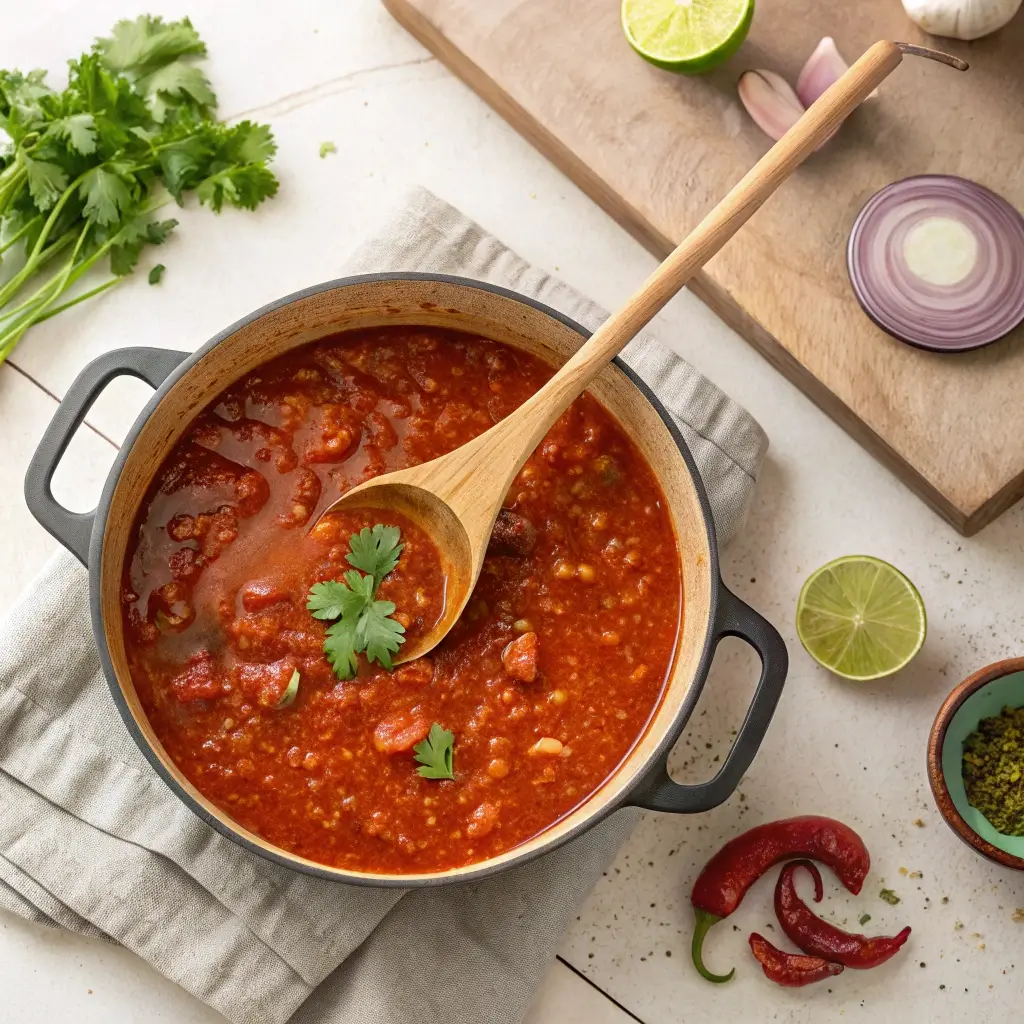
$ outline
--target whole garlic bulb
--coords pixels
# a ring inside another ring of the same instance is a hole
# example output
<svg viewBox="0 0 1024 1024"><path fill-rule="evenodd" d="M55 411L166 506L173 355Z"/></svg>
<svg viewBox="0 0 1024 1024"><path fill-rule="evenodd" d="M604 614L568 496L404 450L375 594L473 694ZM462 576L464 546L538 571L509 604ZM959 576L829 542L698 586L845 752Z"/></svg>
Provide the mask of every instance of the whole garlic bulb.
<svg viewBox="0 0 1024 1024"><path fill-rule="evenodd" d="M966 40L976 39L999 29L1009 22L1021 7L1023 0L902 0L906 13L920 27L930 34Z"/></svg>

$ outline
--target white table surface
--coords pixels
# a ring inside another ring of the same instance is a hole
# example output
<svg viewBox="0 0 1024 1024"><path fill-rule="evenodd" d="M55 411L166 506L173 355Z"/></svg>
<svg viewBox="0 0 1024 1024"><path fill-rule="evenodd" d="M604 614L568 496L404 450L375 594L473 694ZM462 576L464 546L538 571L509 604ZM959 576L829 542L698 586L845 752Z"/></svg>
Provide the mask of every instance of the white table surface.
<svg viewBox="0 0 1024 1024"><path fill-rule="evenodd" d="M790 681L769 735L738 795L701 818L648 815L572 926L529 1018L531 1024L666 1024L729 1021L997 1021L1019 1012L1024 930L1011 916L1024 902L1024 877L976 858L943 826L931 802L924 767L926 733L941 699L968 671L1021 651L1024 513L1018 506L972 541L960 538L690 295L675 298L655 323L658 334L753 412L773 441L746 530L722 556L725 581L778 625L792 650ZM69 383L91 357L129 343L195 349L216 331L267 300L334 276L344 257L408 184L423 184L462 207L530 259L553 270L609 308L621 301L655 261L369 0L171 2L167 0L35 0L6 6L0 41L0 67L46 67L56 71L119 18L144 11L191 16L213 54L209 67L226 118L244 113L271 122L279 144L280 196L255 214L187 212L169 245L145 258L169 268L159 289L138 274L114 292L34 329L0 372L0 611L8 607L57 545L30 517L21 498L21 481L31 452ZM853 900L828 880L827 906L840 923L870 912L869 931L892 933L908 922L915 929L906 950L883 968L794 992L764 980L745 945L749 930L771 928L770 878L755 886L734 919L713 931L706 950L712 967L740 967L731 985L712 988L688 966L689 887L701 864L725 839L753 823L798 813L833 814L860 830L873 854L873 870L862 895ZM47 930L0 913L0 1021L210 1024L220 1018L120 948ZM897 563L916 582L929 608L931 632L922 654L898 679L865 686L845 685L817 668L798 646L792 623L797 592L807 573L829 558L864 551ZM745 710L754 680L755 661L740 642L723 643L700 704L673 757L680 780L707 778ZM78 510L91 507L114 451L148 394L146 385L121 380L98 403L58 473L58 496ZM904 901L892 908L877 897L884 880ZM334 140L339 153L320 160L319 144Z"/></svg>

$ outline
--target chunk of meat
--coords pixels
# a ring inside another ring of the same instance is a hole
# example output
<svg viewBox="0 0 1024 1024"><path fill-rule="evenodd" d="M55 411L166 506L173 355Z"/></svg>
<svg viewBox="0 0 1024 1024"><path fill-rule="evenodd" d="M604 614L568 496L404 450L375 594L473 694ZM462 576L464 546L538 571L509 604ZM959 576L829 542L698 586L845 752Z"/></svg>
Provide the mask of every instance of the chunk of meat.
<svg viewBox="0 0 1024 1024"><path fill-rule="evenodd" d="M286 510L278 515L278 522L286 526L301 526L307 522L320 497L322 485L318 476L310 469L303 467L295 474L295 480L292 487L291 500Z"/></svg>
<svg viewBox="0 0 1024 1024"><path fill-rule="evenodd" d="M257 612L283 601L291 602L291 594L286 586L271 580L252 580L243 585L240 592L242 606L246 612Z"/></svg>
<svg viewBox="0 0 1024 1024"><path fill-rule="evenodd" d="M479 805L470 816L466 831L471 838L480 838L490 833L498 822L498 805L486 802Z"/></svg>
<svg viewBox="0 0 1024 1024"><path fill-rule="evenodd" d="M329 404L318 408L315 415L314 438L303 450L303 460L306 464L321 463L338 463L349 457L359 444L362 436L362 426L357 415L351 410L337 404Z"/></svg>
<svg viewBox="0 0 1024 1024"><path fill-rule="evenodd" d="M251 663L240 664L235 672L239 688L245 696L263 707L275 707L286 690L296 668L293 658L284 658L269 664Z"/></svg>
<svg viewBox="0 0 1024 1024"><path fill-rule="evenodd" d="M436 434L450 442L463 443L466 436L474 436L487 430L492 424L491 418L485 411L465 402L447 402L433 421L433 427ZM437 389L437 384L428 377L423 386L428 393Z"/></svg>
<svg viewBox="0 0 1024 1024"><path fill-rule="evenodd" d="M431 720L413 711L404 710L395 713L382 720L377 726L374 732L374 745L378 751L389 755L407 752L428 736L431 724Z"/></svg>
<svg viewBox="0 0 1024 1024"><path fill-rule="evenodd" d="M197 517L194 534L201 544L201 553L205 562L213 562L218 558L226 546L230 545L238 536L238 513L234 507L225 504L212 514L202 513Z"/></svg>
<svg viewBox="0 0 1024 1024"><path fill-rule="evenodd" d="M392 675L392 679L396 682L405 685L425 685L433 679L434 667L432 660L427 657L420 657L397 668Z"/></svg>
<svg viewBox="0 0 1024 1024"><path fill-rule="evenodd" d="M238 503L238 510L241 516L246 518L256 515L262 508L269 498L269 485L267 481L260 473L253 471L244 473L236 482L234 488Z"/></svg>
<svg viewBox="0 0 1024 1024"><path fill-rule="evenodd" d="M171 553L168 559L168 566L173 579L187 583L195 581L200 574L203 566L202 556L193 548L184 546Z"/></svg>
<svg viewBox="0 0 1024 1024"><path fill-rule="evenodd" d="M366 417L366 426L373 444L385 452L394 448L398 443L398 435L391 423L380 411L373 411Z"/></svg>
<svg viewBox="0 0 1024 1024"><path fill-rule="evenodd" d="M201 650L190 657L184 669L170 681L170 686L177 699L184 703L197 700L210 699L220 696L222 689L221 681L215 677L212 654L205 650Z"/></svg>
<svg viewBox="0 0 1024 1024"><path fill-rule="evenodd" d="M529 520L503 507L498 514L488 544L488 554L525 557L531 553L536 543L537 535L536 529Z"/></svg>
<svg viewBox="0 0 1024 1024"><path fill-rule="evenodd" d="M538 651L539 644L537 634L533 631L524 633L508 644L502 652L502 662L507 674L514 679L529 683L536 680Z"/></svg>

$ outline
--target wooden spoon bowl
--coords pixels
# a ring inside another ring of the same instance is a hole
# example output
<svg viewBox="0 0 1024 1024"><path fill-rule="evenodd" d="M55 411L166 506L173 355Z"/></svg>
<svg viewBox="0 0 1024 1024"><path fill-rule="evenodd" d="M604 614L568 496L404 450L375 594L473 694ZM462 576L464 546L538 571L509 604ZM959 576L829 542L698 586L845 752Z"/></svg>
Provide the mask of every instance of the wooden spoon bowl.
<svg viewBox="0 0 1024 1024"><path fill-rule="evenodd" d="M442 496L416 483L416 475L421 466L396 472L353 488L330 506L328 512L350 508L373 509L396 512L424 527L437 549L445 582L444 604L441 615L429 632L419 639L406 641L395 658L396 664L412 660L430 651L452 627L464 608L475 583L475 576L471 576L469 570L478 560L472 549L472 540L458 514Z"/></svg>

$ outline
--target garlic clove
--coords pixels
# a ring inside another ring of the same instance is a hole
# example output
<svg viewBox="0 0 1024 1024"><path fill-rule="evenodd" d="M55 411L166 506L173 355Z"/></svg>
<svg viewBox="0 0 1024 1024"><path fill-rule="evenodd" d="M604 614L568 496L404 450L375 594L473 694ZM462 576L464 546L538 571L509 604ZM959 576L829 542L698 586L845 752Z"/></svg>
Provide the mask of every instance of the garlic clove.
<svg viewBox="0 0 1024 1024"><path fill-rule="evenodd" d="M796 93L801 103L807 108L813 103L848 70L849 66L839 53L833 38L827 36L823 37L802 68L796 83ZM875 89L868 98L875 98L879 94Z"/></svg>
<svg viewBox="0 0 1024 1024"><path fill-rule="evenodd" d="M904 9L913 22L930 34L966 40L977 39L1001 28L1010 21L1021 7L1023 0L903 0Z"/></svg>
<svg viewBox="0 0 1024 1024"><path fill-rule="evenodd" d="M780 76L768 70L754 70L745 72L740 76L737 86L739 97L743 105L754 121L768 136L777 141L794 125L804 112L804 108L790 84Z"/></svg>

